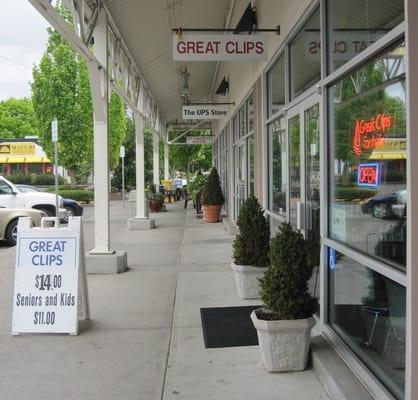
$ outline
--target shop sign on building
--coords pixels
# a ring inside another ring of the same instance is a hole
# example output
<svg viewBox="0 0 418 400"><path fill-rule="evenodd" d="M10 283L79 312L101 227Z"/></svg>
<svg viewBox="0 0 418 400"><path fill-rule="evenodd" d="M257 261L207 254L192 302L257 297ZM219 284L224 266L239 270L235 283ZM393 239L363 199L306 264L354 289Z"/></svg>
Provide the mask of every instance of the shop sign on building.
<svg viewBox="0 0 418 400"><path fill-rule="evenodd" d="M221 119L229 117L229 108L227 104L204 104L200 105L184 105L182 111L182 119L195 119L199 120L204 119Z"/></svg>
<svg viewBox="0 0 418 400"><path fill-rule="evenodd" d="M81 242L81 222L80 217L72 217L67 227L58 228L52 227L31 228L31 218L23 218L19 219L16 253L15 286L13 301L13 317L12 334L17 335L21 333L68 333L74 335L78 333L78 321L81 310L83 318L88 318L88 305L87 286ZM43 218L42 225L53 218Z"/></svg>
<svg viewBox="0 0 418 400"><path fill-rule="evenodd" d="M36 151L36 148L35 143L27 142L2 142L4 143L0 143L0 154L19 155L35 155Z"/></svg>
<svg viewBox="0 0 418 400"><path fill-rule="evenodd" d="M180 35L173 34L173 59L176 61L263 61L267 60L267 44L266 37L261 35L237 35L229 34L225 35L215 34L188 34L184 33Z"/></svg>
<svg viewBox="0 0 418 400"><path fill-rule="evenodd" d="M186 143L189 144L196 144L194 145L201 144L212 144L212 137L208 136L190 136L186 138Z"/></svg>

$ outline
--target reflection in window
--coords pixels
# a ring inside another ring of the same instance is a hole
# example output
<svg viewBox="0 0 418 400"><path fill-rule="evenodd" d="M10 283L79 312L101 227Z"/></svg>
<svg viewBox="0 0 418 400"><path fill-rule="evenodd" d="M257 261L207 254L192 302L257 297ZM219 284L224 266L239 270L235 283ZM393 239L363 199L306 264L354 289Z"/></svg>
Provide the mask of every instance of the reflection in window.
<svg viewBox="0 0 418 400"><path fill-rule="evenodd" d="M248 122L248 132L252 132L254 128L254 108L253 95L251 95L248 100L247 103Z"/></svg>
<svg viewBox="0 0 418 400"><path fill-rule="evenodd" d="M247 134L247 128L246 113L246 109L245 104L244 104L239 111L240 130L239 134L241 139L243 137Z"/></svg>
<svg viewBox="0 0 418 400"><path fill-rule="evenodd" d="M286 147L286 132L284 118L279 118L269 125L268 129L269 135L269 146L270 150L269 157L269 166L270 186L269 184L270 199L269 204L270 210L282 215L285 215L286 211L286 194L287 188L286 165L287 156Z"/></svg>
<svg viewBox="0 0 418 400"><path fill-rule="evenodd" d="M330 66L331 71L333 71L351 59L399 24L404 20L404 0L334 0L328 2L329 6L330 30L330 46L329 50Z"/></svg>
<svg viewBox="0 0 418 400"><path fill-rule="evenodd" d="M320 80L321 74L320 39L320 13L318 8L305 24L294 40L290 43L291 95L291 99L293 99Z"/></svg>
<svg viewBox="0 0 418 400"><path fill-rule="evenodd" d="M285 58L283 54L277 61L267 75L268 85L268 117L280 111L284 107L285 103Z"/></svg>
<svg viewBox="0 0 418 400"><path fill-rule="evenodd" d="M289 177L290 181L289 185L290 189L289 221L295 228L297 223L297 205L301 198L300 166L300 116L298 115L289 120L288 124L289 134L289 155L290 159L289 166Z"/></svg>
<svg viewBox="0 0 418 400"><path fill-rule="evenodd" d="M247 139L248 162L248 180L249 184L248 191L248 195L254 195L254 140L252 136Z"/></svg>
<svg viewBox="0 0 418 400"><path fill-rule="evenodd" d="M330 136L331 152L330 156L331 184L330 232L332 237L364 252L382 259L400 268L404 268L406 252L406 215L407 210L406 173L406 117L404 73L405 69L404 46L400 45L341 80L331 90L330 117Z"/></svg>
<svg viewBox="0 0 418 400"><path fill-rule="evenodd" d="M405 371L405 326L406 292L404 287L370 269L339 253L329 248L330 267L330 305L329 316L331 325L356 354L388 388L398 398L403 398Z"/></svg>

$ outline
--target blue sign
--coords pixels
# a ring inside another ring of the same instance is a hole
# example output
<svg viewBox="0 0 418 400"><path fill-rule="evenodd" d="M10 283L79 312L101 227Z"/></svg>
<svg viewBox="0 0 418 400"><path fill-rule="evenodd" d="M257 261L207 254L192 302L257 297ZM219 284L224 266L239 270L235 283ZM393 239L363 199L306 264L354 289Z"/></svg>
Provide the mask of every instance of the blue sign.
<svg viewBox="0 0 418 400"><path fill-rule="evenodd" d="M329 248L329 266L330 270L334 270L336 265L336 250L332 248Z"/></svg>
<svg viewBox="0 0 418 400"><path fill-rule="evenodd" d="M379 163L365 163L363 164L359 164L357 174L357 184L360 186L377 187L379 184L380 172Z"/></svg>

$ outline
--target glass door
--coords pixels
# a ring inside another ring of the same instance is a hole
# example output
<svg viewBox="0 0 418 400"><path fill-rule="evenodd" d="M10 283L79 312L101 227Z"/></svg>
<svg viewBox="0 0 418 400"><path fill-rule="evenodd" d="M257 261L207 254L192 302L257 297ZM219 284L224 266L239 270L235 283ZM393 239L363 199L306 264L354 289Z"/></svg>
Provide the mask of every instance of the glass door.
<svg viewBox="0 0 418 400"><path fill-rule="evenodd" d="M299 104L289 111L287 117L288 139L289 169L289 222L296 228L300 229L308 239L319 235L319 225L320 221L319 214L320 186L319 118L319 104L317 100L309 98L309 99Z"/></svg>
<svg viewBox="0 0 418 400"><path fill-rule="evenodd" d="M312 297L319 297L319 285L320 241L320 154L319 103L317 98L309 98L296 106L287 113L289 168L289 222L296 228L300 229L304 236L308 240L312 258L315 266L311 280L309 284Z"/></svg>
<svg viewBox="0 0 418 400"><path fill-rule="evenodd" d="M234 219L236 220L238 217L240 208L242 204L246 197L246 161L245 142L241 141L233 148L235 149L234 160L235 167L234 169L235 173L234 196L235 208L234 206L235 212Z"/></svg>

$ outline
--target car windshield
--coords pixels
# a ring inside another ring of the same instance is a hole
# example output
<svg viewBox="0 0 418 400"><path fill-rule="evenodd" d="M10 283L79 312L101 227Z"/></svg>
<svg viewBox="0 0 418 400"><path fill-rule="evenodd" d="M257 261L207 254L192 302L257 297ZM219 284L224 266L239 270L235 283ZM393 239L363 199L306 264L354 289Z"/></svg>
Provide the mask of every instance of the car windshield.
<svg viewBox="0 0 418 400"><path fill-rule="evenodd" d="M18 189L22 192L26 193L31 192L40 192L40 190L35 187L23 185L16 185Z"/></svg>

